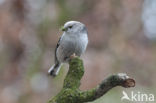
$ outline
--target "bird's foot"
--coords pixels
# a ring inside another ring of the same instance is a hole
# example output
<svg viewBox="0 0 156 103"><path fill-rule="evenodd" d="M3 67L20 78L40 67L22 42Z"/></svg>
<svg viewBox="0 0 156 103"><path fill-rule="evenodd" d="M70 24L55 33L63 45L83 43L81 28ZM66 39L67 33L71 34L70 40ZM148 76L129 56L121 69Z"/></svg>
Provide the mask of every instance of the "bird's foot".
<svg viewBox="0 0 156 103"><path fill-rule="evenodd" d="M70 59L72 59L76 57L77 57L75 53L73 53L70 57Z"/></svg>

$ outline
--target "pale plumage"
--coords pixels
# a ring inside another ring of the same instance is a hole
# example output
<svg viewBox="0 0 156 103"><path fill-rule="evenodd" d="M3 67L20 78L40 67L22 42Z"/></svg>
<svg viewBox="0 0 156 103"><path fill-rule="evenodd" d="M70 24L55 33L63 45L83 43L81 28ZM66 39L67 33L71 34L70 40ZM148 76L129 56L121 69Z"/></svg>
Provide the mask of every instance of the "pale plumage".
<svg viewBox="0 0 156 103"><path fill-rule="evenodd" d="M68 62L70 60L70 56L74 53L77 55L75 56L81 56L81 54L85 52L88 42L87 30L86 29L85 25L77 21L70 21L66 23L65 22L63 30L64 32L62 36L60 38L56 47L55 52L55 64L49 69L48 73L53 76L56 76L58 74L62 63Z"/></svg>

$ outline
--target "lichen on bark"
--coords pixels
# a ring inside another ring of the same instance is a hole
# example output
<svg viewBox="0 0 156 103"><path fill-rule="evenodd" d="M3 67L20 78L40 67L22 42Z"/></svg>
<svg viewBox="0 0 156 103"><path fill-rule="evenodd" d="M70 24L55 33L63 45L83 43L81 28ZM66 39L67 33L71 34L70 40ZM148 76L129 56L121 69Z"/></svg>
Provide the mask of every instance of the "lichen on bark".
<svg viewBox="0 0 156 103"><path fill-rule="evenodd" d="M80 85L80 81L84 73L84 69L83 62L79 57L76 57L72 59L71 60L69 63L69 70L64 80L64 82L62 90L54 97L47 102L50 103L81 103L93 101L104 95L105 93L114 87L118 86L122 86L126 88L130 87L134 87L135 85L135 81L127 76L126 74L120 73L119 74L110 76L102 81L97 87L90 90L84 91L79 90Z"/></svg>

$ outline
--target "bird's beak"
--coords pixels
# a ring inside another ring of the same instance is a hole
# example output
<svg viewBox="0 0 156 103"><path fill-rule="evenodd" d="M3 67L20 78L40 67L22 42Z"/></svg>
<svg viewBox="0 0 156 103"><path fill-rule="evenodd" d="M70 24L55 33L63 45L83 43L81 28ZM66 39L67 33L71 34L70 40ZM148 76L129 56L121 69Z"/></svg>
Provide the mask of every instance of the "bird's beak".
<svg viewBox="0 0 156 103"><path fill-rule="evenodd" d="M61 29L62 31L66 31L68 29L62 26Z"/></svg>

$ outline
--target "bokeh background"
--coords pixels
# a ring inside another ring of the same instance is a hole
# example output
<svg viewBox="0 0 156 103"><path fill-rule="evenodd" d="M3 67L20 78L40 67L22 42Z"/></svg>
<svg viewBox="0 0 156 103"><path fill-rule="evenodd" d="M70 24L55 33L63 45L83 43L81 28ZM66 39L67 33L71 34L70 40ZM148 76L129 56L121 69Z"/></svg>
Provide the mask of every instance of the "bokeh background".
<svg viewBox="0 0 156 103"><path fill-rule="evenodd" d="M156 74L156 0L0 0L0 103L46 103L50 98L58 93L62 87L63 80L68 70L68 65L64 65L59 75L55 78L53 78L47 75L47 71L54 62L54 50L57 42L62 33L59 29L67 20L76 20L84 23L87 27L89 35L89 44L85 53L82 57L83 61L84 61L85 71L81 86L81 90L87 90L95 87L107 76L121 72L127 73L131 77L135 78L136 82L136 88L126 89L117 87L108 92L106 95L95 101L92 103L123 103L121 100L123 90L130 94L133 91L149 94L148 93L156 94L156 80L155 82ZM128 103L128 100L123 102Z"/></svg>

